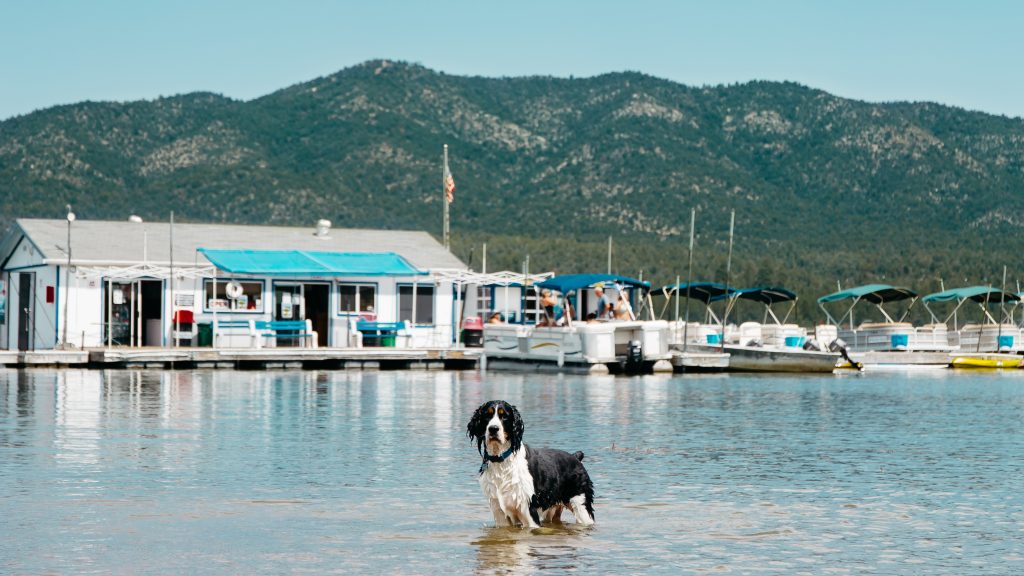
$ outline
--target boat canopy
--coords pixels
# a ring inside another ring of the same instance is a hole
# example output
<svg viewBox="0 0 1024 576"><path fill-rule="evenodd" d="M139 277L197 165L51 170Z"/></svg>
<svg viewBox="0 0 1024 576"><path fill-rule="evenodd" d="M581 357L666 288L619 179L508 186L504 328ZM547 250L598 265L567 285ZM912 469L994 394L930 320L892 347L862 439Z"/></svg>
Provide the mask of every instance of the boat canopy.
<svg viewBox="0 0 1024 576"><path fill-rule="evenodd" d="M839 301L847 299L865 300L874 304L881 304L889 302L894 302L917 297L916 292L907 288L895 287L884 284L870 284L836 292L817 299L819 304Z"/></svg>
<svg viewBox="0 0 1024 576"><path fill-rule="evenodd" d="M727 293L732 295L736 290L727 288L724 284L705 282L688 283L673 284L662 287L661 290L665 295L669 295L678 291L679 296L684 296L701 301L705 304L723 299Z"/></svg>
<svg viewBox="0 0 1024 576"><path fill-rule="evenodd" d="M796 300L797 297L795 293L787 289L779 287L754 287L734 290L732 297L755 301L769 306L776 303Z"/></svg>
<svg viewBox="0 0 1024 576"><path fill-rule="evenodd" d="M229 273L264 276L411 276L427 274L413 266L398 254L390 252L376 253L350 253L286 250L225 250L198 248L200 252L218 269Z"/></svg>
<svg viewBox="0 0 1024 576"><path fill-rule="evenodd" d="M978 303L993 303L1016 302L1021 300L1021 296L1011 293L989 286L972 286L967 287L951 289L940 292L927 295L922 298L922 301L926 303L933 302L941 302L971 300Z"/></svg>
<svg viewBox="0 0 1024 576"><path fill-rule="evenodd" d="M564 294L577 290L604 285L611 287L615 285L622 285L645 289L650 289L650 283L623 276L608 274L572 274L553 277L537 284L537 288L554 290Z"/></svg>

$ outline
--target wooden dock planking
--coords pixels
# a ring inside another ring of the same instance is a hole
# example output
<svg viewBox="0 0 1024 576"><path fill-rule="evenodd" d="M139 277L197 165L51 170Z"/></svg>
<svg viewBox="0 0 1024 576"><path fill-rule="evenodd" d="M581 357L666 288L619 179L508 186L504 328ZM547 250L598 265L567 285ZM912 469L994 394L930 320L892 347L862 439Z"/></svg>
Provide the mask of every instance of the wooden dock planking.
<svg viewBox="0 0 1024 576"><path fill-rule="evenodd" d="M67 351L48 350L21 352L0 351L0 364L11 367L51 366L89 368L219 368L225 369L310 368L343 369L452 369L475 368L482 349L416 348L279 348L257 349L222 348L100 348L94 349Z"/></svg>

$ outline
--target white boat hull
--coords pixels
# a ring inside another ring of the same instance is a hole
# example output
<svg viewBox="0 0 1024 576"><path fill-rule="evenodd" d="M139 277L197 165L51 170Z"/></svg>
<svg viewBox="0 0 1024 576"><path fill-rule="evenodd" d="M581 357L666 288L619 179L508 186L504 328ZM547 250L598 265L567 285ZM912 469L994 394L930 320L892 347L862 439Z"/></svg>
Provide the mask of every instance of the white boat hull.
<svg viewBox="0 0 1024 576"><path fill-rule="evenodd" d="M643 362L649 368L662 361L667 364L671 357L668 347L668 323L663 321L629 321L619 322L579 323L569 327L543 327L509 324L489 324L484 327L484 353L488 359L488 366L498 366L493 360L511 360L528 365L539 363L561 367L569 365L590 365L603 364L614 370L618 370L626 363L630 342L640 342Z"/></svg>
<svg viewBox="0 0 1024 576"><path fill-rule="evenodd" d="M761 347L727 344L723 347L703 344L690 344L687 348L694 351L713 352L723 351L729 355L729 371L820 373L832 372L840 361L841 355L837 353L807 350L789 347Z"/></svg>

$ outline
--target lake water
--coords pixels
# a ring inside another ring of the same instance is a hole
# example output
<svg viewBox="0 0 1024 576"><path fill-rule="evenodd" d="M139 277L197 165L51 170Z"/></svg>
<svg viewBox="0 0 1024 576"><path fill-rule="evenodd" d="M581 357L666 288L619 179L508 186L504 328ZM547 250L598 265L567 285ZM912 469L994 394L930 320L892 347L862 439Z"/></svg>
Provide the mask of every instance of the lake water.
<svg viewBox="0 0 1024 576"><path fill-rule="evenodd" d="M1024 373L886 373L804 377L712 375L625 377L546 376L467 372L219 371L148 371L0 370L0 573L184 574L189 573L549 573L1024 574ZM583 451L596 488L596 527L578 530L567 513L564 528L496 529L476 479L479 459L464 430L476 406L494 397L509 400L524 414L527 443Z"/></svg>

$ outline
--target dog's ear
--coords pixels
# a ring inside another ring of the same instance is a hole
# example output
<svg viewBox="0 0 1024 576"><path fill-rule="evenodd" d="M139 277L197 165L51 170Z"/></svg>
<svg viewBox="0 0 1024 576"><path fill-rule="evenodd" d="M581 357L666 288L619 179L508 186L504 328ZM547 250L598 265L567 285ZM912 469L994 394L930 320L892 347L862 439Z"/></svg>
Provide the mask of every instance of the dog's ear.
<svg viewBox="0 0 1024 576"><path fill-rule="evenodd" d="M509 404L512 421L512 432L510 436L511 448L513 452L517 451L521 446L525 427L519 412L514 405Z"/></svg>
<svg viewBox="0 0 1024 576"><path fill-rule="evenodd" d="M487 417L486 410L488 403L484 403L478 407L467 426L467 436L471 439L475 439L477 444L478 452L482 452L482 445L484 438L484 428L488 419Z"/></svg>

